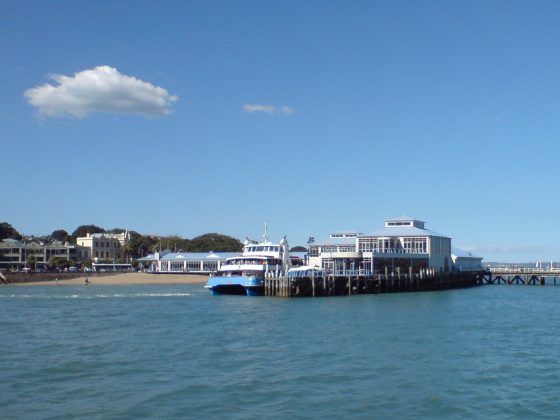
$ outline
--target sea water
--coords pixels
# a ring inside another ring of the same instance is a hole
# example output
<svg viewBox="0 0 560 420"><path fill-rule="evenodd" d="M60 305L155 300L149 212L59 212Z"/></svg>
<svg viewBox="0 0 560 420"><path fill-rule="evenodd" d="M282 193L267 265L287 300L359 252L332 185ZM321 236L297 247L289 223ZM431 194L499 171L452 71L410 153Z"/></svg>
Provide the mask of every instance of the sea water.
<svg viewBox="0 0 560 420"><path fill-rule="evenodd" d="M234 296L210 296L200 285L113 286L0 287L0 418L180 418L488 418L557 418L560 414L560 286L489 286L453 291L294 299Z"/></svg>

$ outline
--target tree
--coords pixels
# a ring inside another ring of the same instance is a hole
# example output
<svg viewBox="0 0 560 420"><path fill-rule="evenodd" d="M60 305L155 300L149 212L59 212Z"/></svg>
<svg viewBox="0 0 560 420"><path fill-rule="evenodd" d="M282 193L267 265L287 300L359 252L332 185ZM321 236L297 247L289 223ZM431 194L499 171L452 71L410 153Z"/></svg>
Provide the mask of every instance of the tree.
<svg viewBox="0 0 560 420"><path fill-rule="evenodd" d="M63 243L68 242L70 241L70 237L67 231L60 229L61 230L57 230L53 231L51 235L50 235L52 239L59 241Z"/></svg>
<svg viewBox="0 0 560 420"><path fill-rule="evenodd" d="M121 234L125 232L126 232L127 229L121 228L115 228L107 231L108 233L117 234Z"/></svg>
<svg viewBox="0 0 560 420"><path fill-rule="evenodd" d="M55 256L51 256L48 261L47 264L50 269L52 269L56 268L58 259L60 259Z"/></svg>
<svg viewBox="0 0 560 420"><path fill-rule="evenodd" d="M7 239L7 238L11 239L20 240L22 239L22 235L13 228L9 223L3 222L1 223L0 224L0 240Z"/></svg>
<svg viewBox="0 0 560 420"><path fill-rule="evenodd" d="M88 233L92 234L97 233L105 233L106 231L102 228L99 227L95 225L81 225L72 233L71 238L71 242L75 244L76 242L76 238L79 237L85 237Z"/></svg>
<svg viewBox="0 0 560 420"><path fill-rule="evenodd" d="M48 265L50 269L60 269L66 267L70 265L68 260L59 257L53 256L51 256L48 261Z"/></svg>
<svg viewBox="0 0 560 420"><path fill-rule="evenodd" d="M168 249L173 252L178 251L176 252L184 251L188 250L190 245L190 240L182 238L176 234L171 236L165 237L160 238L156 245L159 250L159 243L162 249Z"/></svg>
<svg viewBox="0 0 560 420"><path fill-rule="evenodd" d="M307 248L303 246L295 246L290 249L290 252L307 252Z"/></svg>
<svg viewBox="0 0 560 420"><path fill-rule="evenodd" d="M122 246L125 256L125 260L129 262L129 258L132 257L134 250L133 245L132 247L132 242L133 241L129 240L124 243L123 248Z"/></svg>
<svg viewBox="0 0 560 420"><path fill-rule="evenodd" d="M124 249L128 256L133 258L137 258L145 256L153 247L157 242L157 238L150 236L144 236L134 231L129 231L130 238L125 245Z"/></svg>
<svg viewBox="0 0 560 420"><path fill-rule="evenodd" d="M243 246L241 242L237 239L229 236L215 233L209 233L194 238L188 242L188 248L184 251L195 252L208 252L212 251L219 252L238 252L242 250Z"/></svg>
<svg viewBox="0 0 560 420"><path fill-rule="evenodd" d="M34 255L29 255L26 259L26 266L34 270L35 266L36 259Z"/></svg>

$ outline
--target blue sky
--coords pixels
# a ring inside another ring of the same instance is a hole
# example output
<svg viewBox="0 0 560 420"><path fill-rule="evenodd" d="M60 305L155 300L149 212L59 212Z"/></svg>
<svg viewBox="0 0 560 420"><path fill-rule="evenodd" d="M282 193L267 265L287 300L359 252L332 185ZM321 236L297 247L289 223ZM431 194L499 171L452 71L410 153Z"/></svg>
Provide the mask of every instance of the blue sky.
<svg viewBox="0 0 560 420"><path fill-rule="evenodd" d="M190 237L215 231L240 238L260 236L265 219L274 240L286 234L291 245L304 244L310 235L321 241L332 231L351 230L367 233L379 229L387 218L407 215L427 221L427 227L452 237L453 244L484 256L486 261L560 261L560 221L559 202L560 56L556 53L560 38L560 3L553 1L352 1L116 1L0 1L0 45L3 82L0 86L0 156L4 178L0 203L0 221L7 221L22 233L39 235L92 223L107 228L124 227L144 233Z"/></svg>

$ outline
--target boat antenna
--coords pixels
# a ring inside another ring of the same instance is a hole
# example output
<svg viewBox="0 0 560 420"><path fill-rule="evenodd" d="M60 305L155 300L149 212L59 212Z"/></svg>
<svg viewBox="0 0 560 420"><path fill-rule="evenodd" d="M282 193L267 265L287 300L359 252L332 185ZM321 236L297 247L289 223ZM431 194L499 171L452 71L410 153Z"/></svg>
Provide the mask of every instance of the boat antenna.
<svg viewBox="0 0 560 420"><path fill-rule="evenodd" d="M264 226L264 232L263 237L264 239L264 243L268 243L268 230L267 221L265 221Z"/></svg>

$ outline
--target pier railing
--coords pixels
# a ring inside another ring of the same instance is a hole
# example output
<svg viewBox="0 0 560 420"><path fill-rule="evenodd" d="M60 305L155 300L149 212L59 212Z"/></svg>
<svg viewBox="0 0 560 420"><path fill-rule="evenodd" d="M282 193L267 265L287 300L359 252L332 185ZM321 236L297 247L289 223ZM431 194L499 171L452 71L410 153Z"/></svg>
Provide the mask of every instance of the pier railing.
<svg viewBox="0 0 560 420"><path fill-rule="evenodd" d="M526 269L517 268L519 269L497 269L486 271L483 276L482 280L484 284L495 285L503 284L508 285L542 285L540 286L552 285L556 286L560 281L560 272L556 271L533 269L524 270Z"/></svg>
<svg viewBox="0 0 560 420"><path fill-rule="evenodd" d="M560 277L560 269L556 268L551 269L551 268L522 267L513 267L506 266L502 267L489 267L487 270L493 274L541 274L549 276L555 276Z"/></svg>

